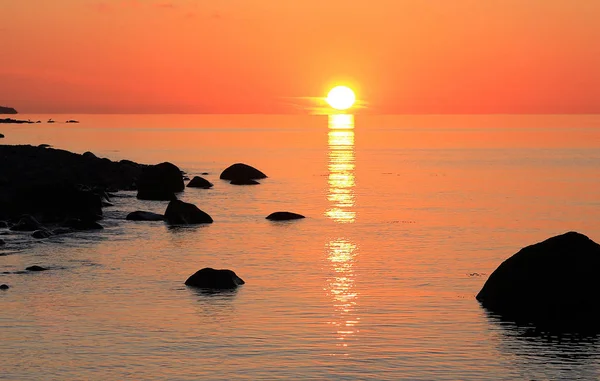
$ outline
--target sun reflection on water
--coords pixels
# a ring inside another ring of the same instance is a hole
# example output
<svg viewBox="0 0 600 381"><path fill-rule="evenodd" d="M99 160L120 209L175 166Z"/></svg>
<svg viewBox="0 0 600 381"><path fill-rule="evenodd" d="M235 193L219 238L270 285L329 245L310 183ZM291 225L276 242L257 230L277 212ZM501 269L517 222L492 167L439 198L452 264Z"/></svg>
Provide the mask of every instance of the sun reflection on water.
<svg viewBox="0 0 600 381"><path fill-rule="evenodd" d="M328 141L329 153L328 200L331 206L324 214L337 223L348 224L355 223L356 213L353 209L355 204L355 188L354 119L353 115L345 114L329 115L329 122ZM334 316L329 323L334 327L336 338L336 346L343 354L348 355L344 349L348 346L349 338L359 332L357 326L360 320L355 311L358 300L358 293L355 286L355 263L359 246L347 237L339 237L328 242L326 249L331 275L327 281L327 294L332 300L334 311Z"/></svg>
<svg viewBox="0 0 600 381"><path fill-rule="evenodd" d="M354 192L355 180L354 172L355 168L354 141L354 115L344 114L329 115L329 131L328 135L329 157L329 175L328 179L329 187L328 199L331 203L331 207L326 212L327 216L337 222L346 223L353 223L356 217L356 213L350 209L354 206L355 198Z"/></svg>

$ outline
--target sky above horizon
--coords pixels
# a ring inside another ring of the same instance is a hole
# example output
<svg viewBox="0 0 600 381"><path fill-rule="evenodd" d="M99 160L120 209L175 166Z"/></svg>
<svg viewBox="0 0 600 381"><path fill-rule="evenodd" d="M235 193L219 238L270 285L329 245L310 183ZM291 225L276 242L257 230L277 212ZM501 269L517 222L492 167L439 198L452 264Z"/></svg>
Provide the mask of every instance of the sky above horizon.
<svg viewBox="0 0 600 381"><path fill-rule="evenodd" d="M310 113L334 84L346 84L353 88L364 105L364 112L383 114L408 113L600 113L600 1L570 0L287 0L161 0L0 0L0 105L15 107L22 113Z"/></svg>

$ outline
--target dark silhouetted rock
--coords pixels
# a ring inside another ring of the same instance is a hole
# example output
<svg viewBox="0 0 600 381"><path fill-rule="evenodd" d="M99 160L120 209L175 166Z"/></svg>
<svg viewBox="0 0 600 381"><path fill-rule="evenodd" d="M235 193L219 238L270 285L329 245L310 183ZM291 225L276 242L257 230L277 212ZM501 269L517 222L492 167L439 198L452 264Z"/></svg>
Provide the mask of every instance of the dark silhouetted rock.
<svg viewBox="0 0 600 381"><path fill-rule="evenodd" d="M38 145L38 148L51 148L52 146L48 144L42 144Z"/></svg>
<svg viewBox="0 0 600 381"><path fill-rule="evenodd" d="M82 220L73 218L69 219L62 224L62 227L72 228L71 229L83 231L94 230L102 230L103 228L101 225L94 221L88 220Z"/></svg>
<svg viewBox="0 0 600 381"><path fill-rule="evenodd" d="M67 120L66 123L79 123L79 121L75 120Z"/></svg>
<svg viewBox="0 0 600 381"><path fill-rule="evenodd" d="M191 276L186 280L185 285L193 287L209 289L233 289L245 283L242 279L237 276L232 270L222 269L218 270L210 268L203 268Z"/></svg>
<svg viewBox="0 0 600 381"><path fill-rule="evenodd" d="M166 221L170 224L189 224L212 223L213 219L206 213L193 204L187 203L180 200L174 200L169 203L164 215Z"/></svg>
<svg viewBox="0 0 600 381"><path fill-rule="evenodd" d="M49 269L36 265L34 265L29 267L28 267L24 270L28 271L32 271L36 272L41 271L45 271Z"/></svg>
<svg viewBox="0 0 600 381"><path fill-rule="evenodd" d="M0 246L2 246L6 244L4 240L2 239L0 239Z"/></svg>
<svg viewBox="0 0 600 381"><path fill-rule="evenodd" d="M173 164L166 162L155 165L149 166L143 169L138 184L138 191L137 198L147 200L174 200L174 192L180 192L184 190L184 184L180 169Z"/></svg>
<svg viewBox="0 0 600 381"><path fill-rule="evenodd" d="M85 218L93 214L99 219L102 213L100 200L93 196L96 188L106 189L110 187L129 190L137 181L144 166L128 161L112 162L107 159L85 158L81 155L58 149L27 146L0 145L0 156L2 163L0 178L0 219L16 218L24 214L33 215L42 222L60 221L68 217ZM90 194L84 193L91 190Z"/></svg>
<svg viewBox="0 0 600 381"><path fill-rule="evenodd" d="M230 166L223 171L220 176L220 179L229 180L240 180L263 179L268 177L265 174L257 169L250 166L246 164L241 163L237 163Z"/></svg>
<svg viewBox="0 0 600 381"><path fill-rule="evenodd" d="M230 184L235 185L256 185L260 184L258 181L250 179L237 179L231 181Z"/></svg>
<svg viewBox="0 0 600 381"><path fill-rule="evenodd" d="M7 228L8 228L8 225L6 221L0 221L0 229Z"/></svg>
<svg viewBox="0 0 600 381"><path fill-rule="evenodd" d="M600 268L600 246L584 235L574 232L570 232L524 248L503 262L491 275L476 297L483 307L507 319L521 323L530 323L549 330L597 330L600 325L600 305L596 297L600 294L600 278L597 273Z"/></svg>
<svg viewBox="0 0 600 381"><path fill-rule="evenodd" d="M26 215L21 218L18 223L10 228L10 230L15 231L34 231L39 230L43 228L41 224L33 217L28 215Z"/></svg>
<svg viewBox="0 0 600 381"><path fill-rule="evenodd" d="M207 189L213 187L213 184L207 180L201 177L197 176L195 176L187 185L187 187Z"/></svg>
<svg viewBox="0 0 600 381"><path fill-rule="evenodd" d="M11 107L0 106L0 114L16 114L18 113L17 110Z"/></svg>
<svg viewBox="0 0 600 381"><path fill-rule="evenodd" d="M98 157L96 155L89 151L87 151L82 154L82 157L89 159L98 159Z"/></svg>
<svg viewBox="0 0 600 381"><path fill-rule="evenodd" d="M302 219L306 217L304 216L296 213L288 212L282 211L284 212L275 212L266 217L266 219L274 221L280 221L291 220Z"/></svg>
<svg viewBox="0 0 600 381"><path fill-rule="evenodd" d="M33 122L29 120L20 120L9 118L0 118L0 124L32 124Z"/></svg>
<svg viewBox="0 0 600 381"><path fill-rule="evenodd" d="M0 286L0 290L6 290L10 288L7 284L1 284Z"/></svg>
<svg viewBox="0 0 600 381"><path fill-rule="evenodd" d="M60 228L53 229L52 232L55 235L59 235L71 233L73 232L73 229L65 227L58 227Z"/></svg>
<svg viewBox="0 0 600 381"><path fill-rule="evenodd" d="M4 138L5 136L4 135L0 133L0 138Z"/></svg>
<svg viewBox="0 0 600 381"><path fill-rule="evenodd" d="M146 211L135 211L130 213L126 216L126 220L137 221L162 221L165 219L164 215Z"/></svg>
<svg viewBox="0 0 600 381"><path fill-rule="evenodd" d="M32 237L38 239L42 239L47 238L53 235L52 232L49 231L45 229L40 229L42 230L38 230L32 233Z"/></svg>

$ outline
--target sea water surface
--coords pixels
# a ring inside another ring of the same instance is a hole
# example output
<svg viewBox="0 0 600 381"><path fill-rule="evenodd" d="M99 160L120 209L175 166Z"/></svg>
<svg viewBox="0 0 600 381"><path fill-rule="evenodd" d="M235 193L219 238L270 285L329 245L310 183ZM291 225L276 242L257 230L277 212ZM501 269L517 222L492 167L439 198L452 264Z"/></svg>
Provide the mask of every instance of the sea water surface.
<svg viewBox="0 0 600 381"><path fill-rule="evenodd" d="M127 159L149 164L171 161L192 176L207 172L205 177L216 185L211 189L186 189L179 197L200 207L214 218L214 224L171 229L162 222L125 222L126 213L139 209L163 213L168 203L136 200L134 192L119 192L112 207L104 208L103 231L68 235L37 241L20 232L1 236L8 243L0 252L0 280L12 287L0 293L0 380L229 380L233 379L430 380L588 380L600 378L600 344L597 338L530 336L526 330L488 315L474 298L493 269L522 247L574 229L600 242L600 116L274 116L122 115L26 115L19 118L81 120L79 124L0 125L2 144L46 144L80 153L88 151L113 160ZM235 292L206 295L183 285L187 277L202 267L230 268L247 282ZM217 178L225 166L242 161L263 170L269 177L256 186L233 186ZM264 216L281 209L307 215L306 220L270 223ZM43 273L12 274L34 263L51 269Z"/></svg>

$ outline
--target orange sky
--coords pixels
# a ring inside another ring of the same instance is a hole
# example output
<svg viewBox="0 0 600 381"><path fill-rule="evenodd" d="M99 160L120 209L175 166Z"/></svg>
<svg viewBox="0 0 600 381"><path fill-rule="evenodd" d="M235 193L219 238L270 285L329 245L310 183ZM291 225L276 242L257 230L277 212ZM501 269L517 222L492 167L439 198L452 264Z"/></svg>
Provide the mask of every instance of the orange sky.
<svg viewBox="0 0 600 381"><path fill-rule="evenodd" d="M339 82L350 84L368 104L368 113L600 113L600 1L590 0L177 0L0 0L0 103L27 112L142 112L275 113L304 112L313 103L304 97L325 97L328 87Z"/></svg>

